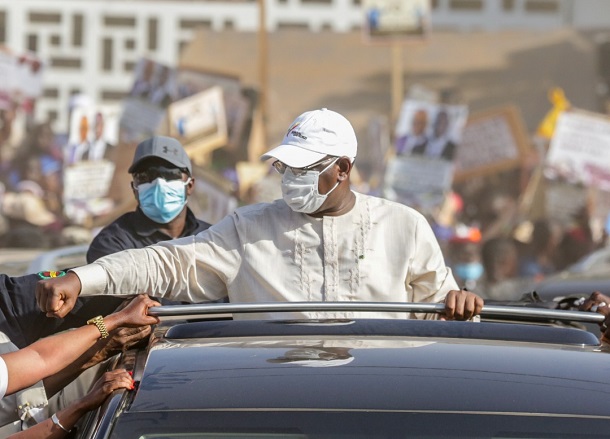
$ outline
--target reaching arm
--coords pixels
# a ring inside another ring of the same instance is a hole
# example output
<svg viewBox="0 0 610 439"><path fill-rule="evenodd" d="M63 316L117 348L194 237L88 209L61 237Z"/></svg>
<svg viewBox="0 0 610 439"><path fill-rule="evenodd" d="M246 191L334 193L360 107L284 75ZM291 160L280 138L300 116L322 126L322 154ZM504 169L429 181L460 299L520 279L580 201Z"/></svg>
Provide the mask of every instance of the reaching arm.
<svg viewBox="0 0 610 439"><path fill-rule="evenodd" d="M69 431L73 428L79 419L89 411L99 407L103 402L113 391L121 388L130 389L134 389L134 382L130 375L124 369L119 369L105 373L95 384L92 389L86 396L54 414L59 425L58 425L50 418L24 431L15 434L9 437L9 439L57 439L65 437Z"/></svg>
<svg viewBox="0 0 610 439"><path fill-rule="evenodd" d="M27 347L18 351L6 354L1 356L6 364L8 373L7 395L29 386L44 378L60 371L75 361L96 343L100 336L100 332L96 326L86 324L86 326L42 339ZM104 318L104 322L109 332L123 326L131 327L154 324L158 322L157 318L147 315L148 307L160 305L146 296L142 295L136 298L127 307L120 311Z"/></svg>

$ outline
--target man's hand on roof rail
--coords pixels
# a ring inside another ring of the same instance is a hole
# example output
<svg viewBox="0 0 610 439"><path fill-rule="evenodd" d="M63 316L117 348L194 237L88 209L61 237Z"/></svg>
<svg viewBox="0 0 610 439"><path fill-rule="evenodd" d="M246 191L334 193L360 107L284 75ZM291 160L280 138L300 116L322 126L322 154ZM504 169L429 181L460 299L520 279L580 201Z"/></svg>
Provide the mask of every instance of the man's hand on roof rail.
<svg viewBox="0 0 610 439"><path fill-rule="evenodd" d="M596 291L580 305L579 309L583 311L590 311L599 313L605 316L605 321L599 324L602 332L602 339L610 344L610 297Z"/></svg>
<svg viewBox="0 0 610 439"><path fill-rule="evenodd" d="M455 290L449 291L445 299L445 310L441 315L443 320L468 320L481 313L484 303L483 299L477 295L464 289L462 290Z"/></svg>

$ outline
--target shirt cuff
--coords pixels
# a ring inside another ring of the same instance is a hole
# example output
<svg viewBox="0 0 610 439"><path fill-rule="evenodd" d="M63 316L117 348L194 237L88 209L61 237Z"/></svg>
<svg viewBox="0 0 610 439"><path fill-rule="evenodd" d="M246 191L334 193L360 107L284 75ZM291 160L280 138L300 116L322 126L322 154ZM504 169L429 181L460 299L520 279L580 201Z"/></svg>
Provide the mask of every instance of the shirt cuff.
<svg viewBox="0 0 610 439"><path fill-rule="evenodd" d="M81 283L81 289L80 296L88 296L105 294L107 283L107 276L105 270L98 264L93 263L91 264L69 270L75 273L78 277Z"/></svg>

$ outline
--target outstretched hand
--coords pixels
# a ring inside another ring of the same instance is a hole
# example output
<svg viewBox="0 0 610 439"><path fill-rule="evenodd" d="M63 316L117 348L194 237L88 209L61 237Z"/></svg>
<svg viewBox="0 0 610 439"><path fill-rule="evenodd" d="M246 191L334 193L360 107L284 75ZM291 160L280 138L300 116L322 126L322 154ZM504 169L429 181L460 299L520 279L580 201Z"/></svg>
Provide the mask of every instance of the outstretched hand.
<svg viewBox="0 0 610 439"><path fill-rule="evenodd" d="M441 315L443 320L468 320L481 313L484 303L483 299L474 293L464 290L450 290L445 299L445 310Z"/></svg>

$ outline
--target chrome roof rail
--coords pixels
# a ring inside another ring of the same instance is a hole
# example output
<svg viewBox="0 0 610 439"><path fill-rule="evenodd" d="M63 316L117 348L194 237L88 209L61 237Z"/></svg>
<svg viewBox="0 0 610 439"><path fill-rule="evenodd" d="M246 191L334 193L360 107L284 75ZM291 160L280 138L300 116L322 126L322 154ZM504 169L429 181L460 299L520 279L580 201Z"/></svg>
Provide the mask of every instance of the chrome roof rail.
<svg viewBox="0 0 610 439"><path fill-rule="evenodd" d="M226 314L257 313L290 312L395 312L422 313L442 313L445 308L445 304L427 303L368 302L264 302L260 303L222 303L177 305L153 307L149 308L149 314L159 317L187 317L191 318L199 316ZM599 313L535 308L487 305L483 307L481 318L501 318L505 320L520 320L525 318L533 320L550 320L595 323L600 323L604 321L605 317Z"/></svg>

